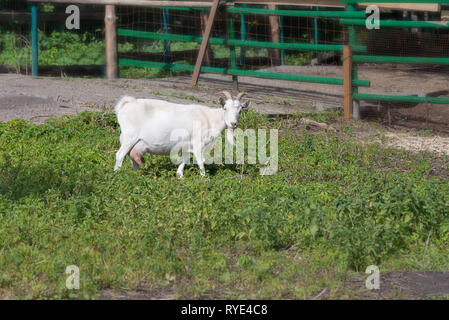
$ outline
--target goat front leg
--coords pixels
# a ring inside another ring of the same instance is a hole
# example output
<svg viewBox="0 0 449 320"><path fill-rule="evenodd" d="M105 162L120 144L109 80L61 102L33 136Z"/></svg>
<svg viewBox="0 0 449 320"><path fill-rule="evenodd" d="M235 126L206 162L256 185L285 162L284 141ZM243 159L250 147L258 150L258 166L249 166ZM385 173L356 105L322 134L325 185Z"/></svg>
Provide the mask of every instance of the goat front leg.
<svg viewBox="0 0 449 320"><path fill-rule="evenodd" d="M177 170L177 176L179 179L183 179L184 177L183 172L185 165L189 162L190 154L188 153L184 154L184 150L183 152L182 159L180 164Z"/></svg>
<svg viewBox="0 0 449 320"><path fill-rule="evenodd" d="M139 140L136 136L132 138L126 139L122 139L122 144L120 148L116 154L116 163L114 169L114 171L116 171L122 166L124 159L131 149L136 145Z"/></svg>
<svg viewBox="0 0 449 320"><path fill-rule="evenodd" d="M194 153L195 158L200 170L200 174L203 178L206 174L205 168L204 164L205 162L203 153L201 148L196 148L193 153Z"/></svg>

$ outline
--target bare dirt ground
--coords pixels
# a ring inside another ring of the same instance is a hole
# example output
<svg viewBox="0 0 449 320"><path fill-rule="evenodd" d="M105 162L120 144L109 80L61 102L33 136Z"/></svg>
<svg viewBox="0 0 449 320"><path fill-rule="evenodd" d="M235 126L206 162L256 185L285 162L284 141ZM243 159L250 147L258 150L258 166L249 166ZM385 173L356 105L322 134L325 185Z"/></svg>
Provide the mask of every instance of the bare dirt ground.
<svg viewBox="0 0 449 320"><path fill-rule="evenodd" d="M39 122L45 118L45 112L54 111L55 115L64 114L71 114L80 110L84 106L98 106L111 108L121 95L153 98L157 97L177 101L188 100L208 104L213 104L219 91L233 89L230 76L207 74L201 76L198 88L190 88L190 76L181 76L157 79L121 79L109 81L103 79L63 78L52 78L48 77L32 78L28 76L12 74L0 74L0 106L4 109L14 109L0 114L0 121L7 121L15 116L30 119L29 114L36 112L35 107L42 111L34 121ZM252 106L263 113L293 113L300 111L341 107L343 90L341 86L244 77L239 77L240 90L248 93L253 102ZM371 88L360 88L360 92L365 93L410 94L408 95L429 94L441 96L449 96L449 69L431 69L399 66L386 66L380 69L375 66L363 65L359 67L359 78L371 81ZM332 77L342 77L342 66L278 66L265 70L285 73ZM375 103L362 103L362 111L367 116L379 117L384 109L384 105L379 106ZM420 105L391 105L395 111L402 113L401 109L413 109L409 113L415 114L417 110L412 108ZM446 118L447 114L437 117L441 111L436 111L436 114L430 113L437 121ZM421 118L425 115L419 112ZM432 105L432 111L436 107Z"/></svg>
<svg viewBox="0 0 449 320"><path fill-rule="evenodd" d="M171 300L176 299L175 290L170 287L165 289L151 291L147 290L117 290L107 289L101 290L101 298L105 300Z"/></svg>
<svg viewBox="0 0 449 320"><path fill-rule="evenodd" d="M64 78L32 78L28 76L9 74L0 74L0 121L8 121L13 119L20 118L38 123L43 123L47 117L75 114L91 107L103 107L110 110L122 95L130 95L138 97L163 99L176 102L189 103L200 103L210 105L217 103L219 92L223 90L232 90L232 83L227 79L217 79L206 75L202 77L198 88L190 88L190 77L184 76L169 78L146 80L138 80L120 79L113 81L100 79ZM276 97L277 88L244 83L242 78L241 90L249 93L252 101L252 107L261 112L270 113L293 113L306 110L312 107L305 105L301 99L293 98L286 101L280 97ZM297 95L290 93L291 98Z"/></svg>
<svg viewBox="0 0 449 320"><path fill-rule="evenodd" d="M425 271L421 271L413 272L410 271L406 272L393 272L380 276L379 289L374 289L370 290L366 288L365 283L366 275L360 277L352 280L347 284L357 292L357 299L366 299L387 300L396 299L401 300L408 299L406 300L438 299L449 296L449 272Z"/></svg>
<svg viewBox="0 0 449 320"><path fill-rule="evenodd" d="M380 275L379 289L367 289L366 284L367 274L361 274L350 278L344 282L343 287L337 289L336 296L345 296L349 292L351 299L364 300L408 300L441 299L449 296L449 272L443 271L399 271ZM169 300L176 299L176 289L170 286L164 289L152 290L143 289L137 290L117 290L107 289L101 290L101 298L107 300ZM310 299L318 299L325 300L330 299L330 289L324 288ZM211 292L207 299L223 299L222 292Z"/></svg>
<svg viewBox="0 0 449 320"><path fill-rule="evenodd" d="M33 77L13 74L0 74L0 121L6 121L16 118L21 118L39 123L44 121L49 115L73 114L91 106L97 106L110 109L122 95L132 95L137 97L156 98L182 102L187 100L211 105L216 103L218 92L232 89L231 77L213 74L202 74L197 88L190 88L190 76L181 76L157 79L120 79L112 81L101 79ZM252 101L252 107L261 112L267 113L282 114L341 107L343 90L341 86L244 77L239 77L239 89L248 93ZM386 65L381 69L373 65L361 65L359 69L359 79L371 80L371 88L360 88L360 93L376 93L413 95L426 94L435 96L449 96L449 69L436 69ZM391 124L415 125L425 123L449 133L449 125L446 120L449 113L446 105L439 107L432 105L429 113L427 107L419 104L390 104L390 120ZM342 78L342 66L279 66L265 70L285 73ZM362 103L362 115L366 118L374 118L378 120L386 120L386 104Z"/></svg>
<svg viewBox="0 0 449 320"><path fill-rule="evenodd" d="M350 128L354 133L356 140L361 144L366 144L375 142L385 147L410 151L416 153L424 151L435 155L436 157L449 156L449 137L448 133L430 125L422 127L418 125L414 127L409 122L405 125L395 124L390 126L385 123L374 121L351 121L339 121L332 126L340 127L340 130L344 130L344 127ZM449 171L446 171L443 176L448 176ZM449 119L449 113L447 119Z"/></svg>

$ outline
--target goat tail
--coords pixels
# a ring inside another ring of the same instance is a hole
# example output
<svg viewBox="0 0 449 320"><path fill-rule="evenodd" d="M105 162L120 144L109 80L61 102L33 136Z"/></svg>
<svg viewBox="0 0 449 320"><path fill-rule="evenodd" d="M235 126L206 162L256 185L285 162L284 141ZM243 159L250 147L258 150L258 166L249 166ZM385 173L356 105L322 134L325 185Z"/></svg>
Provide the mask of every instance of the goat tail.
<svg viewBox="0 0 449 320"><path fill-rule="evenodd" d="M129 96L125 96L120 99L120 101L116 104L115 109L116 116L123 108L124 108L126 104L131 102L135 102L137 100L133 97Z"/></svg>

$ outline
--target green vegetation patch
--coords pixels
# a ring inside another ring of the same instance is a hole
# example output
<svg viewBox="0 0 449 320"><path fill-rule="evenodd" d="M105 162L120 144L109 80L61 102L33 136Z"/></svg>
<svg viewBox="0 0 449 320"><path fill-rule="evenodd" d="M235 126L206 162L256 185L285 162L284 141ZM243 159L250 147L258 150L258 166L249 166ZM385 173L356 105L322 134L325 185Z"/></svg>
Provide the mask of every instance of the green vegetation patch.
<svg viewBox="0 0 449 320"><path fill-rule="evenodd" d="M112 172L121 132L113 114L84 112L72 118L50 119L46 124L36 125L20 120L0 123L0 295L21 298L99 298L102 289L146 290L171 289L177 298L312 298L327 287L331 298L352 297L341 285L354 271L363 271L369 264L377 264L382 271L396 268L438 270L447 269L449 259L449 185L446 179L429 175L432 165L428 155L383 148L376 144L358 145L353 137L331 133L310 133L295 126L301 115L291 119L272 119L249 111L242 116L241 128L279 128L279 172L272 176L260 176L256 165L242 165L209 165L207 178L201 178L197 166L188 166L183 180L176 179L176 168L167 157L147 155L144 169L134 173L128 160L120 171ZM67 291L65 270L70 264L80 267L81 290Z"/></svg>

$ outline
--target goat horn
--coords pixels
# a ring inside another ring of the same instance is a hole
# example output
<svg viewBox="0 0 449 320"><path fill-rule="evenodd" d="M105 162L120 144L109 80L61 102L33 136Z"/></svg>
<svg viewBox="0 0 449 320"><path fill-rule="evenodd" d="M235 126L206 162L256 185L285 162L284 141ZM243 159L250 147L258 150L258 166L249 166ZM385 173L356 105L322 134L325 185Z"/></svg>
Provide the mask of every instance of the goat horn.
<svg viewBox="0 0 449 320"><path fill-rule="evenodd" d="M240 99L246 95L246 93L242 92L243 93L239 93L236 99L240 101Z"/></svg>
<svg viewBox="0 0 449 320"><path fill-rule="evenodd" d="M232 95L227 91L222 91L221 93L225 95L227 99L233 100L232 97Z"/></svg>

